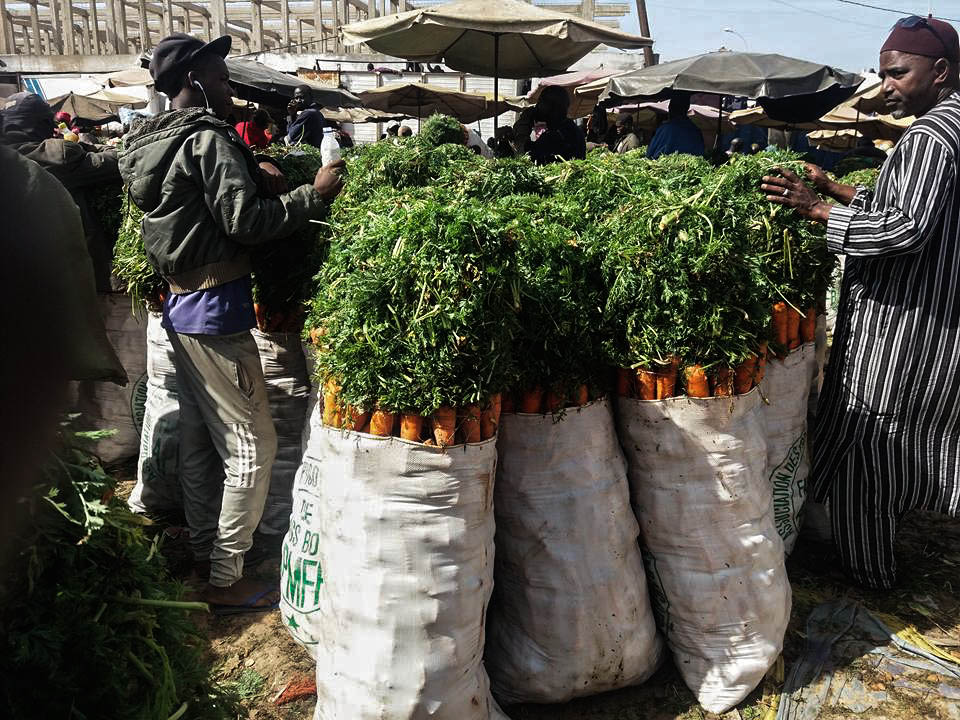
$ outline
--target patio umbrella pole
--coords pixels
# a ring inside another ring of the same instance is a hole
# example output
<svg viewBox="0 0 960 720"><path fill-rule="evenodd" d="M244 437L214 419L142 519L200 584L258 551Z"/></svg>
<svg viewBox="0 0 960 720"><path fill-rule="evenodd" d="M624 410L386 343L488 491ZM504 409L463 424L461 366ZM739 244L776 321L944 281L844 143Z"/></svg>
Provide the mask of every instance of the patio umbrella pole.
<svg viewBox="0 0 960 720"><path fill-rule="evenodd" d="M498 91L499 57L499 50L500 34L494 34L494 82L493 86L494 90L494 114L493 118L494 132L494 137L496 137L498 126Z"/></svg>
<svg viewBox="0 0 960 720"><path fill-rule="evenodd" d="M721 96L718 103L718 118L717 135L714 150L714 154L720 151L721 147L722 126L723 96Z"/></svg>

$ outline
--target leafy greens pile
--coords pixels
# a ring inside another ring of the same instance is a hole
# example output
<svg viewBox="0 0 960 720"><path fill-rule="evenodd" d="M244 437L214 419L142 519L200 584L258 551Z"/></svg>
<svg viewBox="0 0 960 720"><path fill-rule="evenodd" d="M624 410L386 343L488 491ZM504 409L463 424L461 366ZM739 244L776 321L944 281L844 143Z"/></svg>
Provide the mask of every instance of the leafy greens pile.
<svg viewBox="0 0 960 720"><path fill-rule="evenodd" d="M129 511L122 501L112 498L113 480L105 474L95 459L81 448L81 438L63 429L60 448L45 464L41 483L19 501L21 517L15 527L3 527L3 547L10 550L0 567L0 716L14 718L129 718L139 720L164 720L179 716L226 720L237 715L236 703L208 679L201 652L202 638L190 620L189 611L207 609L202 603L181 603L182 587L169 577L156 541L145 536L143 521Z"/></svg>
<svg viewBox="0 0 960 720"><path fill-rule="evenodd" d="M348 185L331 212L331 260L322 272L307 326L323 337L318 366L320 379L334 376L347 405L426 414L440 406L479 402L499 391L540 387L567 394L582 383L603 389L610 368L665 364L674 359L705 365L735 365L754 353L768 335L772 303L784 300L802 311L816 303L828 284L834 261L826 252L823 230L765 199L759 191L760 179L778 166L803 172L799 156L787 153L740 156L718 169L699 158L677 155L649 161L641 154L590 153L586 159L539 168L524 159L485 161L457 145L435 145L434 116L420 136L400 143L379 143L348 155Z"/></svg>
<svg viewBox="0 0 960 720"><path fill-rule="evenodd" d="M875 189L880 170L876 168L868 168L850 172L840 178L839 182L856 187L865 187L871 190Z"/></svg>

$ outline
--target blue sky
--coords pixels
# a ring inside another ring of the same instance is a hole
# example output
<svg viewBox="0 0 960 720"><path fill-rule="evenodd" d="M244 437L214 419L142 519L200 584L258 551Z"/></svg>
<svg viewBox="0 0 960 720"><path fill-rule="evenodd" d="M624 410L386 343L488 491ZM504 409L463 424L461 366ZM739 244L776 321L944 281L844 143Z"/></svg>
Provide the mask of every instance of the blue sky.
<svg viewBox="0 0 960 720"><path fill-rule="evenodd" d="M735 35L722 32L726 26L734 29L744 37L751 51L774 52L833 65L853 72L876 66L879 49L900 14L863 8L831 0L647 0L648 13L656 50L664 61L718 49L721 45L734 50L745 50L744 42ZM930 3L907 0L863 0L869 4L893 9L908 14L926 15L931 4L936 17L960 18L960 0ZM638 32L638 26L635 14L621 24L626 31Z"/></svg>

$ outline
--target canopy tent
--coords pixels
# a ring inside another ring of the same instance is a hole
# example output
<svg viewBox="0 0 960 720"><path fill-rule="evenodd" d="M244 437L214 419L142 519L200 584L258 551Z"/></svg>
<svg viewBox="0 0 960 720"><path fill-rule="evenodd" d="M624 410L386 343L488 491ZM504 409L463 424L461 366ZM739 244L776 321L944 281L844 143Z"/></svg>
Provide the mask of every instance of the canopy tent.
<svg viewBox="0 0 960 720"><path fill-rule="evenodd" d="M599 97L599 90L595 95L579 94L575 90L584 85L606 79L614 75L617 71L600 68L591 70L579 71L548 77L541 79L539 85L524 97L518 99L518 104L524 107L534 106L545 88L553 86L565 87L571 96L571 102L567 117L574 119L589 116L596 105Z"/></svg>
<svg viewBox="0 0 960 720"><path fill-rule="evenodd" d="M839 129L837 130L819 130L811 132L807 135L810 144L824 150L841 151L850 150L857 147L859 141L864 137L861 133L854 129Z"/></svg>
<svg viewBox="0 0 960 720"><path fill-rule="evenodd" d="M310 86L315 101L324 108L349 108L362 107L359 99L348 91L323 85L275 70L255 60L227 57L226 62L230 77L229 83L235 88L237 96L242 99L271 106L285 105L293 96L294 90L301 85ZM141 67L145 69L149 67L151 57L144 53L140 58Z"/></svg>
<svg viewBox="0 0 960 720"><path fill-rule="evenodd" d="M230 82L237 90L237 95L243 99L274 106L287 104L297 86L306 85L311 88L315 102L323 107L336 108L348 108L361 107L362 103L357 97L348 91L319 84L274 70L261 63L251 60L228 58L226 61L230 76Z"/></svg>
<svg viewBox="0 0 960 720"><path fill-rule="evenodd" d="M719 124L723 133L733 132L734 128L728 117L721 117L721 112L719 108L703 105L693 104L687 115L702 132L716 132ZM637 126L646 129L654 129L659 121L669 115L669 101L663 101L632 104L618 107L615 111L632 113L636 109L644 112L643 118Z"/></svg>
<svg viewBox="0 0 960 720"><path fill-rule="evenodd" d="M833 131L848 130L857 131L864 136L873 139L897 140L910 125L915 118L897 119L889 115L865 115L844 103L816 120L799 123L789 123L770 118L760 106L744 110L736 111L730 115L731 121L736 124L781 129L815 131Z"/></svg>
<svg viewBox="0 0 960 720"><path fill-rule="evenodd" d="M107 85L112 88L119 87L144 86L152 86L154 83L152 77L147 69L139 68L134 68L109 74L106 78Z"/></svg>
<svg viewBox="0 0 960 720"><path fill-rule="evenodd" d="M326 120L335 121L341 123L359 124L366 123L378 123L400 121L409 117L403 114L389 113L385 113L364 108L339 108L335 110L324 109L323 115Z"/></svg>
<svg viewBox="0 0 960 720"><path fill-rule="evenodd" d="M794 122L816 119L853 95L864 78L831 67L780 55L718 51L618 74L606 80L584 85L576 91L582 94L594 92L598 85L602 86L600 101L609 107L641 100L657 100L669 98L678 92L691 93L707 93L724 96L747 97L758 101L772 118Z"/></svg>
<svg viewBox="0 0 960 720"><path fill-rule="evenodd" d="M510 109L504 102L495 103L484 94L450 90L439 86L417 83L402 83L389 85L360 93L359 97L366 109L420 118L440 112L454 117L464 124L468 124L497 115Z"/></svg>
<svg viewBox="0 0 960 720"><path fill-rule="evenodd" d="M633 35L544 7L517 0L459 0L451 3L421 8L348 25L339 29L343 40L348 45L366 44L378 52L416 62L442 62L454 70L494 76L494 97L499 100L499 77L522 78L561 73L600 44L623 48L640 48L652 45L650 38Z"/></svg>
<svg viewBox="0 0 960 720"><path fill-rule="evenodd" d="M55 112L63 111L69 113L72 118L98 124L106 122L119 120L119 111L121 107L143 108L148 104L140 98L126 95L119 92L110 90L101 90L94 93L83 95L71 92L48 101Z"/></svg>
<svg viewBox="0 0 960 720"><path fill-rule="evenodd" d="M881 79L877 74L867 73L864 81L853 96L842 104L866 114L873 113L883 114L886 110L886 102L883 92L883 84Z"/></svg>

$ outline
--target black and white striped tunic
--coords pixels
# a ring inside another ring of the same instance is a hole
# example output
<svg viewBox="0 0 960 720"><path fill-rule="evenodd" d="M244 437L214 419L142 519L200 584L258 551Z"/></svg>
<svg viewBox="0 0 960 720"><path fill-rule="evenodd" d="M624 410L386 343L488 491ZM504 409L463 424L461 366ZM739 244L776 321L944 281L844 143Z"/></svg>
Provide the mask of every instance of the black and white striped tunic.
<svg viewBox="0 0 960 720"><path fill-rule="evenodd" d="M898 519L911 508L956 514L960 505L960 145L960 93L955 92L908 128L881 171L875 192L859 189L850 206L832 209L826 238L831 252L847 255L833 348L818 415L814 450L813 495L820 503L830 499L835 514L834 531L838 545L850 555L862 555L858 562L873 565L860 579L873 585L890 586L893 576L892 558L875 557L891 550ZM876 549L876 543L887 544L891 547Z"/></svg>

